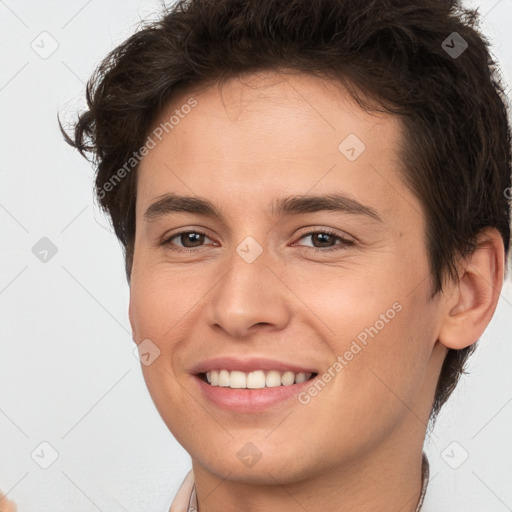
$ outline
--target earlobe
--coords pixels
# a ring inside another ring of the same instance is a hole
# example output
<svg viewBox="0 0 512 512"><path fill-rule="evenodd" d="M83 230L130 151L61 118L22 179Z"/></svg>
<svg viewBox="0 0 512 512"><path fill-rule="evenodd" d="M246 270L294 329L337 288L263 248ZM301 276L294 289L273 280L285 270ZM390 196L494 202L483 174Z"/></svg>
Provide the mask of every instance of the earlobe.
<svg viewBox="0 0 512 512"><path fill-rule="evenodd" d="M482 335L491 320L497 305L503 284L504 274L505 257L503 240L499 232L494 228L487 228L478 235L476 249L460 263L459 283L451 283L449 293L445 293L443 299L445 303L445 313L439 333L439 341L448 348L455 349L462 349L476 342Z"/></svg>

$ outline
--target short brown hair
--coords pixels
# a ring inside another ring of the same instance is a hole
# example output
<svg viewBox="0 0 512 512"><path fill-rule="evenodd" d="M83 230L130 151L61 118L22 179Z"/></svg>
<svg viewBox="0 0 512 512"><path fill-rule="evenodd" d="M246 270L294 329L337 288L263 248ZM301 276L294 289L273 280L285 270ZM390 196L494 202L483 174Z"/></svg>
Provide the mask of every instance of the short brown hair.
<svg viewBox="0 0 512 512"><path fill-rule="evenodd" d="M508 255L510 240L510 131L503 89L486 39L478 32L478 12L463 8L457 0L241 0L182 0L163 12L159 21L148 23L105 57L87 84L87 110L80 115L72 137L65 138L85 156L90 152L97 167L96 192L101 206L110 216L117 236L124 247L127 277L130 282L135 233L136 165L119 180L119 170L141 146L158 115L178 93L253 71L289 69L329 78L344 85L364 109L388 112L401 117L406 138L401 156L406 169L403 179L426 210L426 245L431 269L433 296L442 290L443 278L457 279L456 258L473 252L477 234L487 225L499 229ZM476 344L460 350L449 349L441 371L431 417L435 417L458 383L468 356L475 350ZM460 54L449 51L457 46Z"/></svg>

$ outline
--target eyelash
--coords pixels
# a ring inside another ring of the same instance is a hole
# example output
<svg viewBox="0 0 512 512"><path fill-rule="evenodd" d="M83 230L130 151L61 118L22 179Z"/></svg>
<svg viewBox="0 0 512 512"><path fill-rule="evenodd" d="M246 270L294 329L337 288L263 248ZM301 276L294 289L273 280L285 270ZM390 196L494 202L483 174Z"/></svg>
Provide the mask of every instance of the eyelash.
<svg viewBox="0 0 512 512"><path fill-rule="evenodd" d="M312 235L320 233L328 235L338 239L341 243L334 245L333 247L321 248L309 247L316 252L324 253L336 250L341 250L344 248L338 246L349 246L354 244L353 240L348 240L338 235L334 232L326 229L321 229L309 232L302 235L299 240ZM197 252L197 248L190 249L186 248L180 248L172 247L171 240L184 234L188 234L192 233L202 235L208 238L207 234L199 230L192 230L188 231L184 231L174 234L163 241L161 245L168 246L170 250L177 252L189 252L187 253Z"/></svg>

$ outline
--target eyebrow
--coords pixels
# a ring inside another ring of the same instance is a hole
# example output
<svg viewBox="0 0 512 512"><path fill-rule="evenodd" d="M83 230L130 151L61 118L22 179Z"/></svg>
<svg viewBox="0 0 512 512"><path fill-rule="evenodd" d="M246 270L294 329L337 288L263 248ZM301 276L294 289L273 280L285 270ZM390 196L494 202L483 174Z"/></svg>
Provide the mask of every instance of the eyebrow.
<svg viewBox="0 0 512 512"><path fill-rule="evenodd" d="M337 193L318 196L290 196L276 199L271 205L269 211L271 215L276 216L297 215L324 211L337 212L355 215L362 215L379 222L383 222L382 218L374 208L363 204L349 196ZM168 193L149 206L143 216L148 221L152 221L172 213L189 213L218 219L225 223L224 217L218 208L211 202L205 198L190 196L182 196L172 193Z"/></svg>

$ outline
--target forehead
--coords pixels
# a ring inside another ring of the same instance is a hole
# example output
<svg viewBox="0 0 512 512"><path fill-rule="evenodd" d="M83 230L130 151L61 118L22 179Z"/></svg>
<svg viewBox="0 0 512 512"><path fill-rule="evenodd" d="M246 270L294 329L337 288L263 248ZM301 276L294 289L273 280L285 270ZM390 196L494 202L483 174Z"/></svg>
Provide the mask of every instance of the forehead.
<svg viewBox="0 0 512 512"><path fill-rule="evenodd" d="M389 115L369 113L363 110L340 84L314 76L266 72L231 78L221 84L214 84L196 91L189 91L175 98L161 113L151 132L160 129L161 137L140 163L138 186L138 212L153 199L168 192L207 197L214 195L219 202L240 202L239 207L251 197L252 203L268 209L268 204L274 195L305 194L312 190L316 193L340 190L350 195L362 194L376 200L376 205L385 209L394 206L381 197L396 195L392 186L404 187L398 178L399 161L398 150L401 139L401 125L397 118ZM383 184L387 181L389 190L383 190Z"/></svg>

